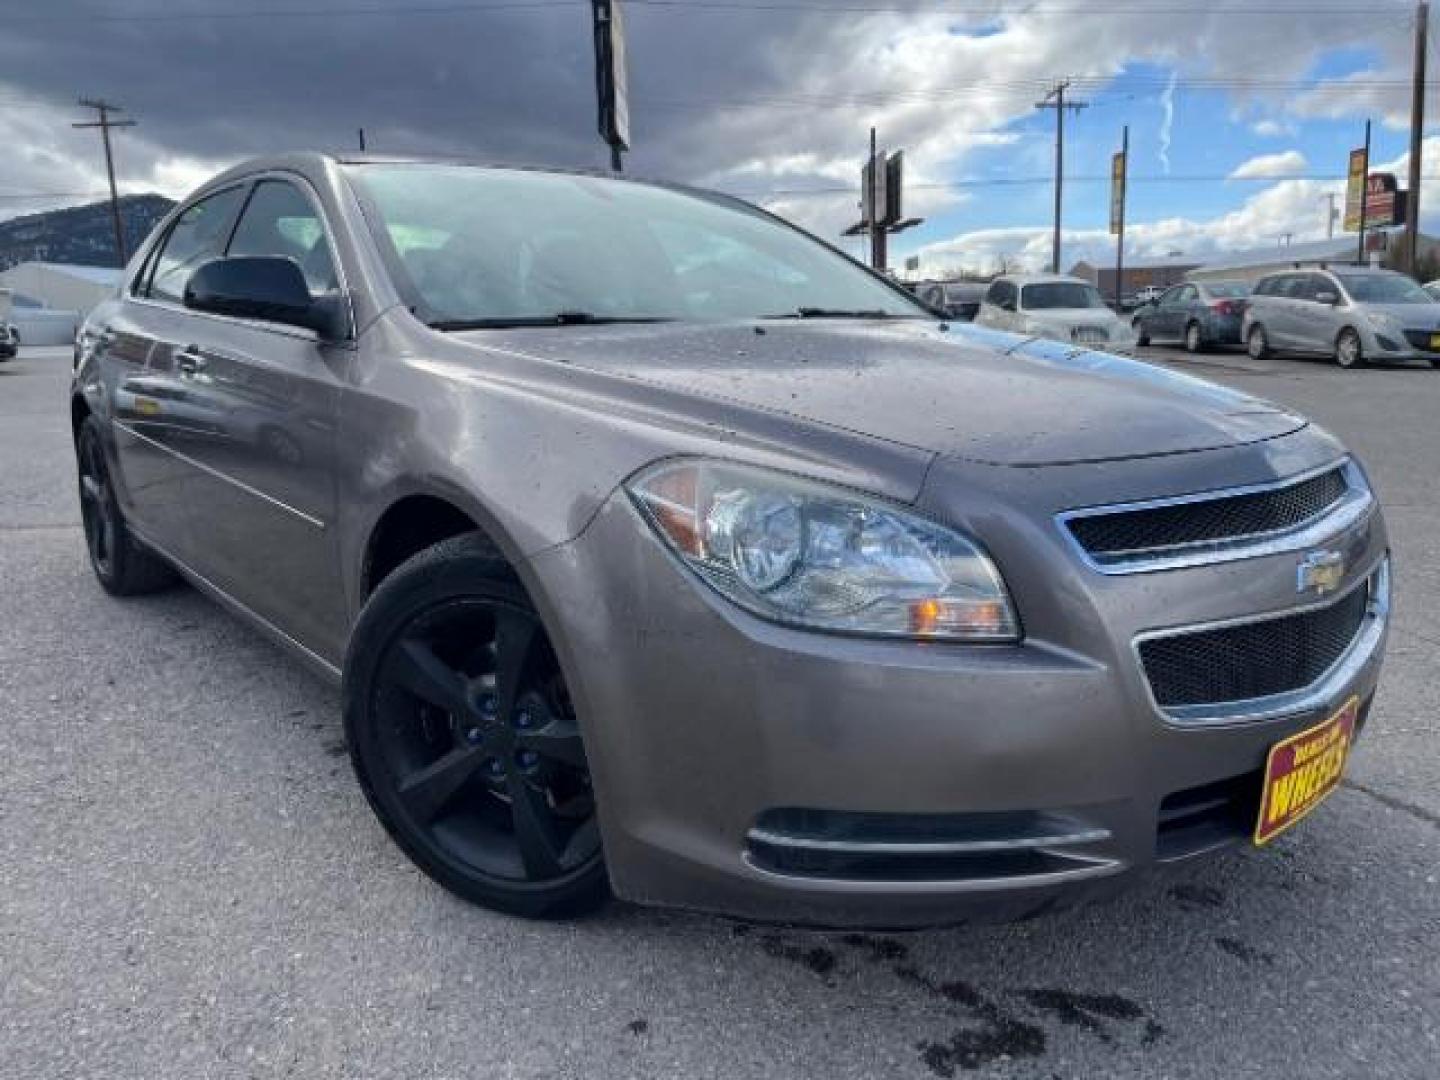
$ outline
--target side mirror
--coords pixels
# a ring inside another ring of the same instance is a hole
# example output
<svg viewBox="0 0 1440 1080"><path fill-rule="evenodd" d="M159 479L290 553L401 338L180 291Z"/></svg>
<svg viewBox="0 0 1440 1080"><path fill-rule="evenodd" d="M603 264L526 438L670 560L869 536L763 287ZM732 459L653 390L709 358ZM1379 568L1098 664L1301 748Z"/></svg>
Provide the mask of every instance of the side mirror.
<svg viewBox="0 0 1440 1080"><path fill-rule="evenodd" d="M1315 294L1315 300L1319 303L1330 306L1336 306L1339 302L1339 298L1338 294L1332 291L1320 291Z"/></svg>
<svg viewBox="0 0 1440 1080"><path fill-rule="evenodd" d="M313 330L324 340L334 340L344 334L343 308L336 297L312 298L300 266L290 258L271 256L230 256L203 263L190 277L184 292L184 305L193 310L237 318L261 320Z"/></svg>

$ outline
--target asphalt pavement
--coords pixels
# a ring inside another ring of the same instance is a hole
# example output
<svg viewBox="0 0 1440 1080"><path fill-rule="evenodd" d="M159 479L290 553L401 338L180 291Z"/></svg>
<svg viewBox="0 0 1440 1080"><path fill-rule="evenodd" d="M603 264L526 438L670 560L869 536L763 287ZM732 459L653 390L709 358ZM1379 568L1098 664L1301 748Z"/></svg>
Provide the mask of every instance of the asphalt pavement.
<svg viewBox="0 0 1440 1080"><path fill-rule="evenodd" d="M1435 752L1440 693L1433 675L1440 625L1440 370L1342 371L1327 364L1147 350L1174 367L1298 407L1346 439L1367 464L1390 516L1397 573L1396 618L1385 681L1345 786L1306 823L1263 852L1245 850L1148 880L1117 900L1023 924L904 934L845 935L769 928L614 904L598 917L559 926L518 921L459 903L414 871L374 821L349 773L333 690L190 589L122 603L102 594L85 564L65 406L69 350L28 348L0 370L0 1078L583 1078L916 1078L1425 1078L1440 1076L1440 756Z"/></svg>

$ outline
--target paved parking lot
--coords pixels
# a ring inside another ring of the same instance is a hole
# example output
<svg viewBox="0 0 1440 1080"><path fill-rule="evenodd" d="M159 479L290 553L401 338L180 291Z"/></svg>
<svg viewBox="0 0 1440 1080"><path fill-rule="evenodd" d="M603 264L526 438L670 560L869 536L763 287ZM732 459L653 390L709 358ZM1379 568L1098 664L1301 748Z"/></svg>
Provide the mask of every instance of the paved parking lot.
<svg viewBox="0 0 1440 1080"><path fill-rule="evenodd" d="M245 627L187 589L128 604L109 600L90 579L79 528L65 407L68 351L28 349L0 370L0 1078L439 1077L929 1078L934 1076L1216 1078L1241 1076L1435 1078L1440 1068L1440 757L1435 750L1440 693L1432 674L1440 640L1440 370L1342 371L1328 364L1147 350L1169 364L1303 409L1346 439L1366 460L1389 513L1397 564L1397 613L1387 678L1347 783L1311 821L1264 853L1243 852L1149 881L1118 901L1021 925L899 935L807 933L613 905L601 916L569 925L527 924L462 905L422 878L383 835L349 776L333 692Z"/></svg>

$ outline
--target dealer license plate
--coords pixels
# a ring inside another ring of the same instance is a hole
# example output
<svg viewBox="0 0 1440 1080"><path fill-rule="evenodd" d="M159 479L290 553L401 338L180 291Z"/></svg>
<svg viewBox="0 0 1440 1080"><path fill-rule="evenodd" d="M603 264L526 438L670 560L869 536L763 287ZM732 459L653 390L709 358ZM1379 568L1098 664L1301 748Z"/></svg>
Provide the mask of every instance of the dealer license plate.
<svg viewBox="0 0 1440 1080"><path fill-rule="evenodd" d="M1256 845L1264 845L1305 817L1339 785L1354 736L1359 707L1359 697L1353 697L1326 721L1275 744L1268 754L1259 816L1254 836Z"/></svg>

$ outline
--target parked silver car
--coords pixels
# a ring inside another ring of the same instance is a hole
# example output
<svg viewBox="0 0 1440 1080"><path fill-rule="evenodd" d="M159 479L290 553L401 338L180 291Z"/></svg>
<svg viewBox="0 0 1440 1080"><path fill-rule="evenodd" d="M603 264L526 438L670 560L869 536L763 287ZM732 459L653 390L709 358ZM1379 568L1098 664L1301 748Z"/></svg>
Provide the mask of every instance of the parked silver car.
<svg viewBox="0 0 1440 1080"><path fill-rule="evenodd" d="M1255 286L1245 310L1243 332L1249 354L1258 360L1273 352L1330 355L1342 367L1351 368L1367 362L1429 363L1440 354L1440 303L1408 277L1388 270L1355 267L1287 271L1262 278Z"/></svg>
<svg viewBox="0 0 1440 1080"><path fill-rule="evenodd" d="M1131 321L1140 345L1147 345L1154 341L1171 341L1183 344L1190 353L1197 353L1219 345L1239 345L1242 341L1243 312L1250 287L1244 282L1217 281L1178 284L1167 290L1153 301L1139 308Z"/></svg>
<svg viewBox="0 0 1440 1080"><path fill-rule="evenodd" d="M1059 275L1007 275L995 279L986 292L975 320L977 325L1089 347L1124 352L1132 351L1136 343L1133 329L1105 303L1097 288L1081 279Z"/></svg>
<svg viewBox="0 0 1440 1080"><path fill-rule="evenodd" d="M71 401L85 539L98 582L117 597L149 591L182 575L341 685L345 732L360 786L393 839L431 877L467 899L535 917L578 911L615 892L634 901L809 923L898 925L1027 913L1234 842L1268 842L1334 790L1377 685L1390 603L1386 529L1362 469L1337 441L1287 409L1103 352L940 322L900 288L782 221L727 196L588 174L296 154L236 166L181 203L131 261L119 294L95 307L81 331ZM223 699L193 717L223 727Z"/></svg>

